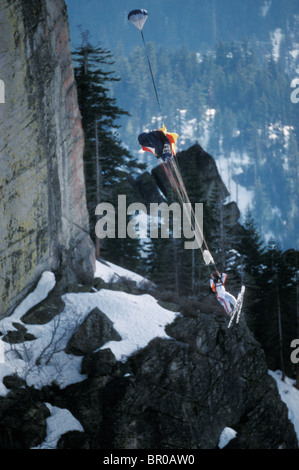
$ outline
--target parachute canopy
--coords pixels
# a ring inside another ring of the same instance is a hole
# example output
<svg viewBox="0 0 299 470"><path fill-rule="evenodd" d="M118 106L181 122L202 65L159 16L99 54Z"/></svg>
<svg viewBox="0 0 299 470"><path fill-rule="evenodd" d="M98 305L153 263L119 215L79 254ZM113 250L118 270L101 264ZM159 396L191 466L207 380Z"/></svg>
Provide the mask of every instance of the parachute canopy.
<svg viewBox="0 0 299 470"><path fill-rule="evenodd" d="M134 25L141 31L144 25L144 24L148 17L148 13L146 10L142 9L136 9L138 10L133 10L129 13L128 18L128 20L132 22L133 26Z"/></svg>

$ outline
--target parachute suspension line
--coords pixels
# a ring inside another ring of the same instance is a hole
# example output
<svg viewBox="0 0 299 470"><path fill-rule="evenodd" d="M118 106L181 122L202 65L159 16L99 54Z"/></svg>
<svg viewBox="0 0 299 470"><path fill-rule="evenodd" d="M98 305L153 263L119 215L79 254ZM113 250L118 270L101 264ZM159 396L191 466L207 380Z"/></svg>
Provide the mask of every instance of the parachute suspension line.
<svg viewBox="0 0 299 470"><path fill-rule="evenodd" d="M187 202L190 204L193 217L197 228L202 238L202 240L207 251L209 251L209 249L203 233L201 229L195 216L194 210L191 203L188 195L183 181L179 171L178 170L175 161L173 161L172 164L174 168L176 174L178 178L180 184L183 189L184 193L185 193L186 201ZM192 227L195 228L195 227L196 226Z"/></svg>
<svg viewBox="0 0 299 470"><path fill-rule="evenodd" d="M148 54L146 45L142 29L140 30L146 54L150 72L153 85L155 93L158 106L161 117L162 117L162 113L159 99L155 81L153 74L153 73L149 56Z"/></svg>
<svg viewBox="0 0 299 470"><path fill-rule="evenodd" d="M194 210L188 196L180 171L175 152L173 152L173 158L171 159L171 163L161 161L160 163L165 174L175 193L176 193L190 224L191 228L194 232L194 236L200 248L206 265L210 269L209 264L213 264L217 271L215 263L210 253L202 231L195 216ZM160 102L154 77L151 64L146 45L142 29L148 17L148 12L142 8L138 10L132 10L128 16L128 20L140 30L141 35L146 54L147 59L152 81L159 110L162 120L163 118ZM184 203L187 203L190 208L190 213L186 209ZM203 242L206 250L203 250L202 246ZM200 234L201 239L198 241L198 234Z"/></svg>
<svg viewBox="0 0 299 470"><path fill-rule="evenodd" d="M136 10L132 10L128 15L128 20L135 26L140 30L141 35L146 54L149 68L153 85L159 110L162 119L162 113L159 99L155 81L149 56L148 54L146 45L142 29L148 17L148 12L144 9L138 9Z"/></svg>
<svg viewBox="0 0 299 470"><path fill-rule="evenodd" d="M190 224L192 229L195 233L196 239L201 249L204 259L205 259L204 255L204 251L202 248L202 243L204 243L204 246L207 252L210 253L208 246L203 233L201 229L195 216L194 210L191 203L188 195L182 178L177 166L175 157L171 161L172 167L178 181L178 185L183 195L180 199L189 204L191 209L191 220L189 219ZM201 240L197 240L197 233L200 233ZM211 265L212 263L217 271L216 265L213 259ZM209 268L209 264L206 264L208 268Z"/></svg>
<svg viewBox="0 0 299 470"><path fill-rule="evenodd" d="M173 190L177 195L180 202L183 208L183 206L184 200L182 192L181 192L177 182L172 174L170 169L167 167L167 163L162 162L161 165L166 176L171 185Z"/></svg>
<svg viewBox="0 0 299 470"><path fill-rule="evenodd" d="M178 175L174 175L167 163L162 162L161 165L173 189L177 195L182 206L182 208L194 233L195 238L200 248L203 256L205 251L202 249L202 240L198 239L198 232L194 228L195 224L193 223L196 222L195 215L191 204L187 195L186 190L184 192L184 184L182 189L182 187L178 180L179 180ZM191 213L185 210L185 207L184 203L189 203L189 207L191 208Z"/></svg>
<svg viewBox="0 0 299 470"><path fill-rule="evenodd" d="M166 163L163 162L162 165L164 171L173 189L179 198L180 201L183 205L184 201L184 195L182 191L179 183L176 179L171 170Z"/></svg>

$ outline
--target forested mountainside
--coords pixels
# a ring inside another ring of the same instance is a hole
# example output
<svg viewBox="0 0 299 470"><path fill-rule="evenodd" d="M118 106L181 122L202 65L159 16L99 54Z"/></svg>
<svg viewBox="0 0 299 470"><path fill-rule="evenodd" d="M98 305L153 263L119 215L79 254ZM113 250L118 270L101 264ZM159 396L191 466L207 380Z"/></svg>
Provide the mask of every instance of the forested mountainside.
<svg viewBox="0 0 299 470"><path fill-rule="evenodd" d="M243 220L248 207L253 212L260 231L267 241L272 237L285 249L298 247L297 227L299 223L298 174L298 115L298 105L291 100L291 84L297 72L299 56L298 22L299 8L297 2L269 1L242 2L230 1L197 2L190 0L182 7L181 2L143 2L142 8L148 8L149 16L144 32L166 126L179 134L178 149L183 150L197 142L215 158L220 172L230 193L230 200L237 201ZM83 42L77 25L90 31L89 40L109 48L115 61L113 68L120 81L110 84L111 93L121 108L129 112L131 116L120 116L119 138L133 155L152 167L155 163L153 157L138 153L140 148L136 137L140 131L157 127L161 124L146 57L138 31L127 21L127 14L134 6L129 0L118 4L101 4L99 16L95 14L100 6L91 0L85 3L84 21L79 20L79 2L68 2L73 45Z"/></svg>
<svg viewBox="0 0 299 470"><path fill-rule="evenodd" d="M299 245L297 228L299 223L298 175L299 161L298 106L291 101L291 77L285 73L283 63L272 56L260 57L253 45L246 41L238 44L217 44L215 51L201 56L184 48L170 51L150 43L148 47L156 78L162 110L168 128L179 133L178 148L183 149L197 141L214 157L233 200L237 202L244 217L247 207L253 211L260 230L266 238L274 237L285 249ZM112 89L119 105L130 112L131 117L121 117L120 137L138 157L139 145L135 136L145 128L152 129L161 124L161 120L152 118L158 114L144 52L141 47L137 47L128 57L118 51L115 67L122 80L114 84ZM151 166L155 160L146 153L143 160Z"/></svg>

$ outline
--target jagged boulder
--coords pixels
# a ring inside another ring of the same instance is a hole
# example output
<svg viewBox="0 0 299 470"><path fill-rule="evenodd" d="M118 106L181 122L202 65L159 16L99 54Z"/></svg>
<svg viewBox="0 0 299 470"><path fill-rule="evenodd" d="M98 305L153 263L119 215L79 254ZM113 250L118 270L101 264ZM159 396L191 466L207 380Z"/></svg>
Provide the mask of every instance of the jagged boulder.
<svg viewBox="0 0 299 470"><path fill-rule="evenodd" d="M196 174L196 180L201 187L207 201L209 201L215 191L220 197L220 201L230 194L229 193L219 174L216 163L212 156L205 151L198 143L197 143L186 150L178 152L176 156L182 176L188 191L188 184L186 180L186 175L188 174L189 168L192 168L192 172ZM166 195L170 184L160 165L159 165L152 170L152 175L161 191Z"/></svg>
<svg viewBox="0 0 299 470"><path fill-rule="evenodd" d="M91 353L109 341L120 341L122 338L114 328L113 323L100 309L94 308L78 328L72 336L67 345L66 350L67 353L78 355L83 355Z"/></svg>
<svg viewBox="0 0 299 470"><path fill-rule="evenodd" d="M75 450L82 449L90 449L89 438L87 434L82 432L76 431L70 431L70 432L63 434L58 441L57 445L57 449L71 449Z"/></svg>
<svg viewBox="0 0 299 470"><path fill-rule="evenodd" d="M225 203L225 200L229 193L220 175L214 158L208 153L197 143L186 150L178 152L176 156L181 174L192 203L199 202L218 204L218 210L222 212L223 220L225 220L227 235L236 240L241 238L245 231L244 227L239 223L240 213L238 206L235 202ZM157 165L151 172L144 172L136 179L134 187L138 193L136 200L141 201L145 204L148 210L151 203L160 203L165 200L162 195L166 197L173 192L172 188L161 166ZM193 181L196 181L198 188L204 197L204 201L196 200L192 200L192 192L189 187L190 173L192 174Z"/></svg>
<svg viewBox="0 0 299 470"><path fill-rule="evenodd" d="M32 334L28 333L26 327L25 327L19 323L14 322L12 325L14 326L15 330L8 331L2 338L2 340L11 344L23 343L25 341L31 341L35 339L36 339Z"/></svg>
<svg viewBox="0 0 299 470"><path fill-rule="evenodd" d="M18 388L13 391L12 390L6 398L0 397L0 449L28 449L40 445L46 437L47 433L47 426L46 419L50 416L50 412L45 404L35 398L34 393L30 388Z"/></svg>
<svg viewBox="0 0 299 470"><path fill-rule="evenodd" d="M138 191L138 196L139 196L138 200L146 205L148 211L149 209L149 203L161 203L165 200L159 191L155 180L150 173L146 171L137 177L135 181L135 187Z"/></svg>
<svg viewBox="0 0 299 470"><path fill-rule="evenodd" d="M82 361L81 372L91 377L99 377L112 374L113 371L116 365L116 359L110 348L91 353L85 355Z"/></svg>

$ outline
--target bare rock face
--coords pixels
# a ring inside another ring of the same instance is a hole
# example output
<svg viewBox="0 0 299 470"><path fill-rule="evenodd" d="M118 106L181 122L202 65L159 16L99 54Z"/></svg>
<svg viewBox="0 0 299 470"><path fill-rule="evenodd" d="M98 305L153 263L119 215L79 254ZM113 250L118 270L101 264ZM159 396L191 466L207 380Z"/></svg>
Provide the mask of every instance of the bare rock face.
<svg viewBox="0 0 299 470"><path fill-rule="evenodd" d="M0 432L0 449L29 449L41 444L47 435L47 424L46 419L51 415L45 403L37 401L32 390L23 388L16 388L10 394L8 398L0 397L0 413L1 417Z"/></svg>
<svg viewBox="0 0 299 470"><path fill-rule="evenodd" d="M193 176L196 180L201 188L207 200L210 200L214 191L216 191L219 195L222 201L229 193L219 174L216 163L212 156L205 151L197 142L195 145L183 151L177 153L177 160L188 192L188 174L191 170ZM170 185L160 165L159 165L152 170L152 175L161 191L166 195Z"/></svg>
<svg viewBox="0 0 299 470"><path fill-rule="evenodd" d="M129 357L126 362L119 362L108 347L98 348L108 341L121 339L108 318L98 309L94 309L79 327L69 342L65 352L82 355L81 373L87 375L85 379L61 389L55 382L40 389L28 386L25 380L15 374L3 378L3 383L10 390L6 397L0 397L0 449L30 448L42 443L46 435L46 419L49 414L45 403L68 409L84 428L84 432L70 432L62 435L56 448L124 449L218 449L220 435L225 427L232 427L236 432L236 437L225 447L232 449L298 449L298 440L286 406L280 398L274 379L269 375L263 351L248 329L243 315L239 324L228 329L225 314L220 317L212 308L209 312L195 311L191 314L178 316L174 322L166 327L167 338L154 338L148 345ZM26 341L25 330L14 324L18 334ZM22 340L8 335L7 340Z"/></svg>
<svg viewBox="0 0 299 470"><path fill-rule="evenodd" d="M225 316L220 319L216 313L199 312L191 317L180 316L165 329L171 339L155 338L148 345L131 356L125 364L114 361L110 350L103 350L85 356L82 368L89 377L84 381L67 387L54 397L53 404L68 408L80 422L89 437L90 448L115 449L217 449L221 433L226 426L231 427L238 433L226 448L241 449L298 449L298 443L294 428L288 417L288 410L280 398L274 381L268 374L264 353L250 332L243 317L238 325L228 330Z"/></svg>
<svg viewBox="0 0 299 470"><path fill-rule="evenodd" d="M5 103L0 105L0 267L1 274L0 293L0 316L8 315L32 287L43 270L59 270L69 280L88 284L94 276L94 248L88 233L88 216L86 205L83 164L83 152L84 142L69 45L69 33L66 6L63 0L0 0L0 78L5 84Z"/></svg>
<svg viewBox="0 0 299 470"><path fill-rule="evenodd" d="M71 338L67 346L66 351L68 353L78 355L82 355L90 353L99 348L109 341L119 341L122 339L116 330L114 329L112 321L100 310L96 306L89 314Z"/></svg>

